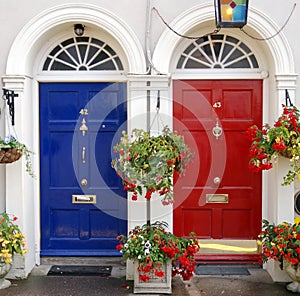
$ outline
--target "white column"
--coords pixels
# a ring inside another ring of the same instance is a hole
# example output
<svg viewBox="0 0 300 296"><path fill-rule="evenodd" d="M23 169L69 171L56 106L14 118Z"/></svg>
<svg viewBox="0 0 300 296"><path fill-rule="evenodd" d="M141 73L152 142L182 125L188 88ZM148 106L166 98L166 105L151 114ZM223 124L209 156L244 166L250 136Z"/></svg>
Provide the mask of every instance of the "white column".
<svg viewBox="0 0 300 296"><path fill-rule="evenodd" d="M11 164L6 164L6 179L5 183L6 189L6 212L14 215L18 218L17 222L21 229L26 235L26 247L29 251L28 254L18 259L18 263L13 274L17 277L25 278L35 265L35 225L34 221L35 213L35 203L34 186L36 186L36 180L29 176L25 169L25 158L23 157L18 161ZM6 132L13 132L19 141L25 144L32 151L33 134L32 121L33 116L32 112L31 87L31 78L23 76L2 76L3 85L7 89L12 90L19 96L15 98L15 124L14 129L10 123L6 125Z"/></svg>
<svg viewBox="0 0 300 296"><path fill-rule="evenodd" d="M128 98L128 133L130 134L134 128L142 129L146 130L150 129L151 134L155 135L158 129L161 131L164 125L168 125L172 130L172 101L170 98L169 77L163 75L159 76L145 75L129 75ZM133 229L136 225L145 224L147 215L146 201L142 196L136 201L131 201L130 194L128 197L128 229ZM151 200L151 222L158 220L166 221L169 225L170 229L172 229L172 206L162 206L160 198L154 196ZM159 125L155 118L156 114L157 100L158 91L160 91L160 107L159 114L160 118ZM149 95L149 101L147 98Z"/></svg>
<svg viewBox="0 0 300 296"><path fill-rule="evenodd" d="M283 178L289 170L290 160L280 156L278 160L274 165L273 171L269 173L267 180L268 184L267 197L267 207L266 211L268 220L277 224L285 221L288 222L293 223L294 219L294 200L295 188L294 183L287 186L282 186ZM273 116L270 116L272 120L276 120L282 113L282 104L285 104L285 90L287 89L290 97L293 104L295 104L295 99L296 81L297 75L277 75L277 95L278 101L270 100L270 104L274 104L276 106L270 106L269 109ZM290 279L285 272L280 270L278 263L272 260L267 263L266 267L271 276L274 281L290 281Z"/></svg>
<svg viewBox="0 0 300 296"><path fill-rule="evenodd" d="M270 217L275 223L279 223L284 221L293 223L294 219L294 195L295 191L294 184L287 186L282 186L283 178L286 174L290 168L289 163L290 165L289 159L283 158L285 157L280 157L275 165L275 182L274 184L277 189L277 191L274 197L275 199L276 209L274 213L275 215L274 217ZM297 75L276 75L277 83L277 97L278 95L277 113L276 111L274 121L281 115L283 110L282 105L286 103L285 100L285 90L288 90L289 95L293 104L295 104L295 100L296 82ZM273 197L269 197L271 202Z"/></svg>
<svg viewBox="0 0 300 296"><path fill-rule="evenodd" d="M172 106L172 101L170 98L170 93L169 80L168 76L136 75L130 75L128 85L128 122L127 126L129 135L134 128L143 129L147 131L150 127L150 132L154 135L157 130L163 128L162 125L157 125L156 119L154 120L156 113L158 91L160 91L160 108L159 112L161 120L172 129L172 117L173 113ZM145 197L139 197L137 201L132 201L129 193L128 198L128 231L136 226L144 224L147 222L147 203ZM172 216L173 210L172 206L163 206L159 197L153 195L150 202L151 208L151 222L154 222L158 220L167 222L171 231L173 227L172 220ZM127 262L126 277L129 280L133 280L133 263L129 259Z"/></svg>

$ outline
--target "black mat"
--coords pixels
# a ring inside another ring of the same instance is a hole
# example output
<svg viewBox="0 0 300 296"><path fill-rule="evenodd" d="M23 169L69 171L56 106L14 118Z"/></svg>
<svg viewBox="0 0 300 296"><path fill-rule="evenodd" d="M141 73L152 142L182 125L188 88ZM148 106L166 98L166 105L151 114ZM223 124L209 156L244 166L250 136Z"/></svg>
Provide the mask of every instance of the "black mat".
<svg viewBox="0 0 300 296"><path fill-rule="evenodd" d="M105 277L111 275L112 267L113 266L98 266L78 265L53 265L50 269L47 275L50 276L98 276Z"/></svg>
<svg viewBox="0 0 300 296"><path fill-rule="evenodd" d="M198 264L195 268L195 274L198 275L250 275L248 268L248 266L238 265L205 265Z"/></svg>

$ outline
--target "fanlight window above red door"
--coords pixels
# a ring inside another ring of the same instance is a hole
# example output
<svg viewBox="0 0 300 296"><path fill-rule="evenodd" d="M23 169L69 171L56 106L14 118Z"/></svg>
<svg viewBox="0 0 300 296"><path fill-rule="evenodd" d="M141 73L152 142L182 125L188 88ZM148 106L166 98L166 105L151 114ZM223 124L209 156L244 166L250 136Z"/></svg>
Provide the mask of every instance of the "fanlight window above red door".
<svg viewBox="0 0 300 296"><path fill-rule="evenodd" d="M177 69L192 69L219 68L223 69L228 68L236 69L243 68L254 69L259 67L256 57L249 47L241 41L233 37L228 35L217 34L215 35L202 37L190 43L183 52L180 57L177 64Z"/></svg>

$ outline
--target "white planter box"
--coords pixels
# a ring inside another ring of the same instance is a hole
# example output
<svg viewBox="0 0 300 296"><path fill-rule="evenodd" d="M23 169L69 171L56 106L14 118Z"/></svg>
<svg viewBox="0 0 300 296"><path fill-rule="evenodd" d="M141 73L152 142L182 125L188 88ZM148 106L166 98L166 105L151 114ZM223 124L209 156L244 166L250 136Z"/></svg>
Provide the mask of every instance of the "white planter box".
<svg viewBox="0 0 300 296"><path fill-rule="evenodd" d="M163 267L162 265L162 270L165 274L164 277L151 276L150 280L146 282L144 282L139 279L138 266L138 261L134 261L134 288L133 292L136 293L153 293L160 294L162 293L167 294L171 294L172 292L172 265L171 261L167 262Z"/></svg>

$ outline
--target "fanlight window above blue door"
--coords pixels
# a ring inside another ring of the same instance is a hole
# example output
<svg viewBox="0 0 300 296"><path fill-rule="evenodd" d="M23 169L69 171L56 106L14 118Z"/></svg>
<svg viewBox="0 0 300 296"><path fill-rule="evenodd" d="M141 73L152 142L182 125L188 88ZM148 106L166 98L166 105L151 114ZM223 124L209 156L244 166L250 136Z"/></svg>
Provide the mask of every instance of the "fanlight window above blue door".
<svg viewBox="0 0 300 296"><path fill-rule="evenodd" d="M108 70L112 71L114 70L118 71L123 70L123 66L119 57L113 49L106 43L100 40L90 37L75 37L66 40L57 45L48 55L43 66L43 71L99 71Z"/></svg>
<svg viewBox="0 0 300 296"><path fill-rule="evenodd" d="M194 41L189 45L188 45L179 58L177 65L177 69L197 69L218 68L223 69L227 68L236 69L246 68L251 69L259 68L257 60L253 52L241 41L231 36L219 34L202 37Z"/></svg>

